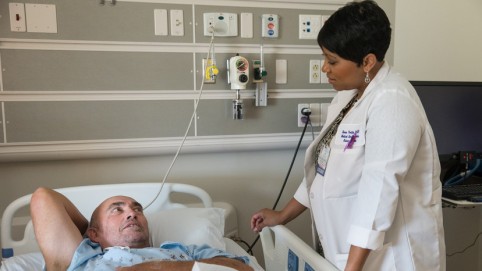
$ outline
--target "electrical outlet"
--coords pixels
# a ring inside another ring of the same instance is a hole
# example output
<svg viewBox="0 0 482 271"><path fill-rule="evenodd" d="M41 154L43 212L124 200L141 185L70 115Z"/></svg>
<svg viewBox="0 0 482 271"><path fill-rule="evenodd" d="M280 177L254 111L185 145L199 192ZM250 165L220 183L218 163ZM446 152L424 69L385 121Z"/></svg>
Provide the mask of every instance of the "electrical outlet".
<svg viewBox="0 0 482 271"><path fill-rule="evenodd" d="M321 82L321 60L310 60L309 69L309 83L312 84L320 84Z"/></svg>
<svg viewBox="0 0 482 271"><path fill-rule="evenodd" d="M327 114L329 103L312 103L308 104L298 104L298 116L297 120L298 122L298 127L304 127L305 124L307 120L307 117L302 114L302 109L308 109L311 111L310 118L311 125L314 127L320 127L324 125L326 121Z"/></svg>

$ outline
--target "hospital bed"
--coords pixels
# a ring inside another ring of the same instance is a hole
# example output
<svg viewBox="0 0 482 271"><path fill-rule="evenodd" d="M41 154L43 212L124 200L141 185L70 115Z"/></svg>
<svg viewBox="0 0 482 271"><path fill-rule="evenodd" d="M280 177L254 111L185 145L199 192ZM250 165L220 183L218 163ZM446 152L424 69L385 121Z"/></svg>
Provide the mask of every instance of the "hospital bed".
<svg viewBox="0 0 482 271"><path fill-rule="evenodd" d="M156 197L161 187L161 183L128 183L126 184L116 184L83 186L55 189L72 201L83 215L89 219L92 212L103 200L111 196L122 195L132 197L146 207L144 212L148 220L152 246L157 246L161 243L168 240L182 242L186 244L207 244L213 247L228 251L236 255L246 256L250 258L252 267L256 270L263 270L255 258L247 253L244 249L231 239L225 237L225 229L228 234L235 234L237 225L233 225L233 211L232 206L226 203L213 203L208 193L200 188L191 185L175 183L165 183L159 196ZM29 205L31 195L26 195L10 203L3 213L1 224L2 264L0 271L17 270L42 270L43 260L34 236L32 222L29 221L20 240L16 240L13 236L13 221L16 214ZM174 202L175 194L184 195L180 198L195 198L202 203L190 205ZM61 235L57 241L61 241Z"/></svg>

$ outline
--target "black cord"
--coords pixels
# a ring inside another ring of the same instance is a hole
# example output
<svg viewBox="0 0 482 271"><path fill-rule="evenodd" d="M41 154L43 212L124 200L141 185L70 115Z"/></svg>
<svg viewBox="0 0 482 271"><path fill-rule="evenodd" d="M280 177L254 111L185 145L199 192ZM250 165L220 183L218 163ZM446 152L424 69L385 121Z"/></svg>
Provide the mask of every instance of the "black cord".
<svg viewBox="0 0 482 271"><path fill-rule="evenodd" d="M239 243L244 244L249 250L250 245L245 241L238 237L229 237L229 238L237 243ZM252 250L250 254L251 255L253 256Z"/></svg>
<svg viewBox="0 0 482 271"><path fill-rule="evenodd" d="M278 204L282 194L286 185L296 158L299 149L301 144L307 127L310 122L310 118L308 113L307 115L305 115L307 118L300 138L297 146L292 160L288 171L284 181L281 189L276 200L272 209L275 210ZM252 249L256 244L260 237L259 234L254 241L248 248L247 252L251 254L252 255L253 253Z"/></svg>
<svg viewBox="0 0 482 271"><path fill-rule="evenodd" d="M453 256L457 254L461 254L465 252L470 248L474 246L477 242L478 238L482 235L482 232L479 232L476 237L472 244L471 244L462 250L460 251L455 252L450 254L445 254L448 256L446 257L450 257Z"/></svg>

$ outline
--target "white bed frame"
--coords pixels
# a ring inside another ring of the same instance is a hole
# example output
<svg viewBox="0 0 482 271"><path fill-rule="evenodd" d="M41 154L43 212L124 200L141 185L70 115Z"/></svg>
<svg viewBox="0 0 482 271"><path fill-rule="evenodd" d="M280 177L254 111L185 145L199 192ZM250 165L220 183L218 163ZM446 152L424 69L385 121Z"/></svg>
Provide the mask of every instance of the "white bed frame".
<svg viewBox="0 0 482 271"><path fill-rule="evenodd" d="M284 270L291 271L337 271L337 268L320 255L290 230L284 226L280 225L273 227L265 227L260 234L260 238L262 243L265 263L265 267L266 271L280 271Z"/></svg>

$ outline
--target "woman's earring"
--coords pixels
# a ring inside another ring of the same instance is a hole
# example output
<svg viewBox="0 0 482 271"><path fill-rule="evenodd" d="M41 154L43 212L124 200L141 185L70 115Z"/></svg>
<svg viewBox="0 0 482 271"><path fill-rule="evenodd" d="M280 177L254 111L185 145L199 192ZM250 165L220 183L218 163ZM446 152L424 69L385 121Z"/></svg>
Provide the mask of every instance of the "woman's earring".
<svg viewBox="0 0 482 271"><path fill-rule="evenodd" d="M366 84L370 83L371 80L369 76L368 72L367 72L365 77L364 80Z"/></svg>

